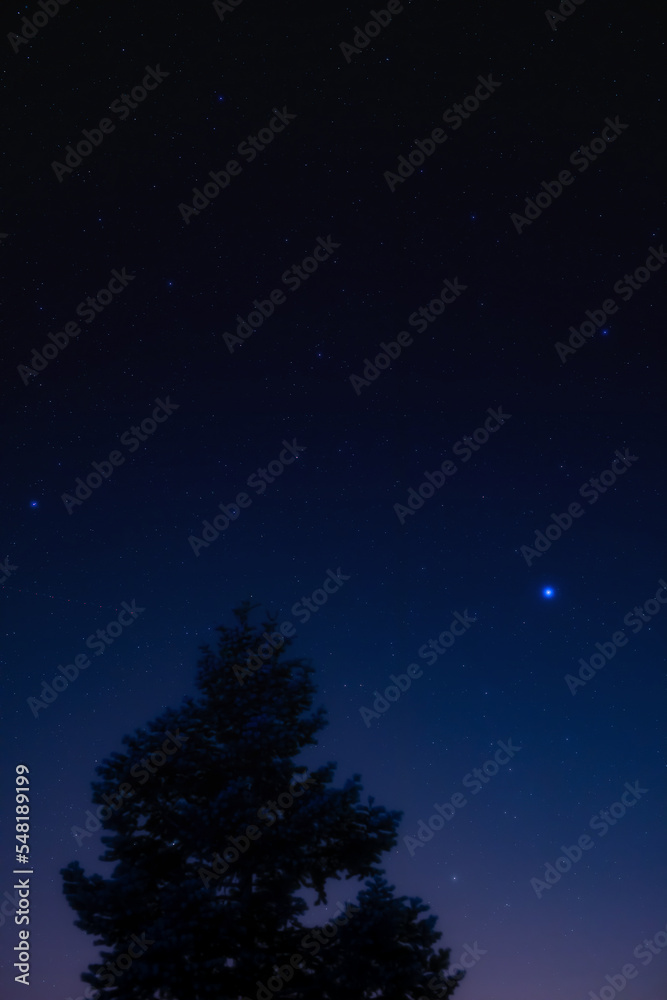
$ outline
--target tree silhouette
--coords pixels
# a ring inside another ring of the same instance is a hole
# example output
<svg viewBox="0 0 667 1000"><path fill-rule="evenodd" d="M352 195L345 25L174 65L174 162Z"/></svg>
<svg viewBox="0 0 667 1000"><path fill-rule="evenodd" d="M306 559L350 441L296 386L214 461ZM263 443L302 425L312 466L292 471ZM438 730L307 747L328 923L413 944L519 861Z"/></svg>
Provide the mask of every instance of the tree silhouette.
<svg viewBox="0 0 667 1000"><path fill-rule="evenodd" d="M274 631L274 619L252 627L248 601L234 611L236 625L220 627L217 653L204 645L195 680L201 696L184 700L179 710L168 709L151 724L122 739L128 753L113 753L95 769L102 780L93 782L93 802L107 805L103 861L116 863L110 878L85 875L78 861L62 869L65 896L80 918L75 923L107 949L82 977L102 997L118 1000L158 997L167 1000L267 1000L279 993L282 1000L365 1000L375 997L419 1000L421 995L449 997L461 976L446 977L450 950L433 950L441 934L434 930L435 916L419 917L428 908L418 899L395 898L378 865L381 855L395 846L401 813L360 801L361 779L357 773L340 788L331 787L336 764L330 762L311 771L293 760L304 747L316 745L316 734L327 724L324 708L309 714L315 690L309 662L284 657L290 641ZM326 923L311 928L300 921L308 909L303 890L315 892L313 908L328 903L327 881L341 879L367 880L357 899Z"/></svg>

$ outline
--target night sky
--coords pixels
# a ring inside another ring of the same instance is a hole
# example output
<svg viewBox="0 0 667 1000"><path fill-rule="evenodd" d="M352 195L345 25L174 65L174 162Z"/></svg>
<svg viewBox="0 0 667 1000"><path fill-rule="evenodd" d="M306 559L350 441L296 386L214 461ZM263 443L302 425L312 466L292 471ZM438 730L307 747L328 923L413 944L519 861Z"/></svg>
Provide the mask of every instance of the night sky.
<svg viewBox="0 0 667 1000"><path fill-rule="evenodd" d="M309 3L79 4L73 1L43 17L37 2L3 12L5 105L0 224L3 282L2 701L2 786L9 818L2 835L0 954L3 996L63 1000L83 995L80 975L99 954L64 898L59 870L73 860L108 876L99 830L78 844L71 827L84 827L97 763L122 747L121 738L193 694L198 652L245 597L296 627L293 655L310 658L329 724L304 762L338 761L337 786L359 771L367 795L405 815L385 869L397 892L428 902L454 960L476 954L459 1000L622 1000L665 1000L667 977L664 628L667 611L664 487L664 126L659 79L665 49L653 5L567 1L548 15L540 4L406 2L377 6ZM21 763L30 775L30 989L14 981L14 774ZM75 658L90 663L47 705L40 693ZM335 885L330 907L356 896L356 883Z"/></svg>

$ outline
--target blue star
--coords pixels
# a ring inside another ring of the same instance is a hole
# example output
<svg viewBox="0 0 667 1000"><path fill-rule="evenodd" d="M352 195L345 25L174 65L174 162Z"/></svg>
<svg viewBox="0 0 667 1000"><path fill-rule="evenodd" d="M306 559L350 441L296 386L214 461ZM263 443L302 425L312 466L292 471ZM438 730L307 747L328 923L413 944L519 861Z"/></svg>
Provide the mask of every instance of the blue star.
<svg viewBox="0 0 667 1000"><path fill-rule="evenodd" d="M33 500L33 501L30 502L30 507L32 508L36 508L39 506L38 501Z"/></svg>
<svg viewBox="0 0 667 1000"><path fill-rule="evenodd" d="M554 597L555 593L555 589L549 586L545 586L542 590L542 596L545 598L550 599Z"/></svg>

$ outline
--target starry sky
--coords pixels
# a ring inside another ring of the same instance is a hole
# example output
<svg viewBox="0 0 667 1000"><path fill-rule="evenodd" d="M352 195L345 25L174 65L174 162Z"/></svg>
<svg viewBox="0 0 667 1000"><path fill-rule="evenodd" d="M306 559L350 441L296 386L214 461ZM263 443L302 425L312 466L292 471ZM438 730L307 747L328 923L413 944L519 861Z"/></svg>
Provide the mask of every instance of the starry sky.
<svg viewBox="0 0 667 1000"><path fill-rule="evenodd" d="M398 894L421 896L431 907L454 960L475 954L459 1000L605 1000L629 963L626 1000L664 1000L667 971L665 884L664 605L667 596L663 501L664 149L658 70L664 50L652 5L584 2L545 13L540 4L393 2L389 9L358 4L269 4L265 0L171 6L66 4L44 22L37 4L6 9L2 79L9 94L2 147L4 491L1 559L3 788L11 812L16 764L30 767L32 999L75 998L84 992L79 974L99 955L64 899L59 868L74 860L106 875L99 831L77 844L71 828L85 823L97 763L121 746L121 738L192 693L199 648L245 596L296 626L293 654L310 658L330 724L305 762L338 761L338 782L359 771L367 794L404 816L385 869ZM10 968L17 932L9 904L0 917L2 996L23 996ZM43 683L86 654L90 664L52 703L37 707ZM0 893L11 903L15 842L4 827ZM331 903L355 896L357 884L337 887Z"/></svg>

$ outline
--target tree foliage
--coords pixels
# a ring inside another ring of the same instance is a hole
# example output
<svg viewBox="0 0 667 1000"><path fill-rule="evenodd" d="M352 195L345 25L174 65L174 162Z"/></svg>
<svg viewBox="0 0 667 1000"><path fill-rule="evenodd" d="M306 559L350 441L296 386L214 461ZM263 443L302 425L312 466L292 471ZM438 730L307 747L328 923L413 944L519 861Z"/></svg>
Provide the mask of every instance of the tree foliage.
<svg viewBox="0 0 667 1000"><path fill-rule="evenodd" d="M380 857L395 846L401 813L361 800L362 784L357 773L335 788L333 761L310 771L295 759L327 724L324 710L311 711L314 694L313 668L307 661L287 657L288 640L262 645L276 622L250 625L251 605L247 601L234 610L236 624L220 627L217 651L204 645L195 680L199 693L124 739L125 753L113 753L96 768L100 780L93 783L93 802L110 804L100 860L116 864L109 878L85 874L77 861L62 869L65 896L80 918L75 922L103 948L100 959L81 976L103 997L113 1000L158 997L168 1000L267 1000L278 993L283 1000L356 1000L450 996L458 978L445 979L450 951L436 950L435 916L420 917L427 908L419 899L394 898L379 866ZM311 914L328 901L327 884L333 879L366 881L340 921L312 926L302 921L309 910L303 890L312 890L316 898ZM261 646L266 663L245 675L239 668ZM179 747L170 757L163 752L168 733ZM136 770L141 758L154 762L149 772ZM294 971L296 954L303 965Z"/></svg>

